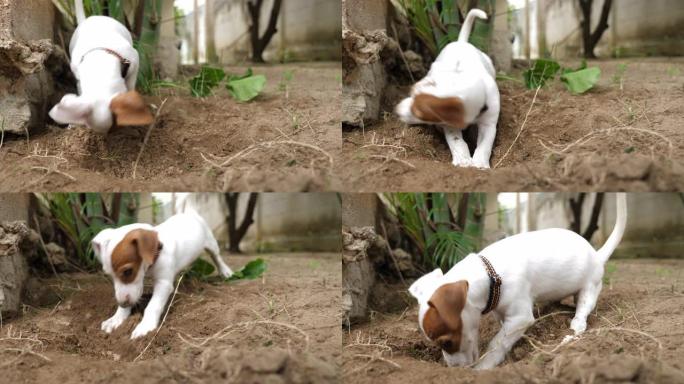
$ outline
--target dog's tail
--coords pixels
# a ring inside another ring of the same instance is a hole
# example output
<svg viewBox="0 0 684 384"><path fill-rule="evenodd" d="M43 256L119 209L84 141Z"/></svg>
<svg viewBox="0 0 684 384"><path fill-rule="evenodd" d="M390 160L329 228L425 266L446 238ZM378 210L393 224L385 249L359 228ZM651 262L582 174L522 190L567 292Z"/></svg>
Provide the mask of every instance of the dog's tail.
<svg viewBox="0 0 684 384"><path fill-rule="evenodd" d="M75 11L76 15L77 23L78 24L82 23L86 18L85 11L83 3L83 0L75 0Z"/></svg>
<svg viewBox="0 0 684 384"><path fill-rule="evenodd" d="M600 258L602 263L605 263L617 247L621 240L625 230L627 218L627 212L626 193L617 193L616 198L617 210L615 227L605 243L597 252L598 257Z"/></svg>
<svg viewBox="0 0 684 384"><path fill-rule="evenodd" d="M458 42L467 43L474 23L475 18L478 18L486 20L488 19L487 14L483 11L479 9L474 8L469 11L461 28L458 38Z"/></svg>

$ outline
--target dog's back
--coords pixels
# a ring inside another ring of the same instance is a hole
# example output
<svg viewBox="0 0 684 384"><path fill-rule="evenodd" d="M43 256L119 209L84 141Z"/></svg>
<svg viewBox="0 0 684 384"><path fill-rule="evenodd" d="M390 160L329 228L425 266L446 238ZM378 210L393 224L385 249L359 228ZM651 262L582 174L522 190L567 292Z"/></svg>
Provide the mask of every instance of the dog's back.
<svg viewBox="0 0 684 384"><path fill-rule="evenodd" d="M159 234L163 246L173 248L173 252L167 253L177 255L183 260L176 260L174 263L175 269L180 270L192 263L197 256L206 250L219 254L219 247L208 225L204 219L191 209L186 212L174 215L156 227L155 228Z"/></svg>

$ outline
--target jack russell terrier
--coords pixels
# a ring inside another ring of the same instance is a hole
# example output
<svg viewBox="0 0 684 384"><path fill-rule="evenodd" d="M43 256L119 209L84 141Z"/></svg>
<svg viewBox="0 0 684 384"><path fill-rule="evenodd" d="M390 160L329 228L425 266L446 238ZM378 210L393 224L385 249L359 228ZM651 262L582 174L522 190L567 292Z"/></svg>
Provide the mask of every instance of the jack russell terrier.
<svg viewBox="0 0 684 384"><path fill-rule="evenodd" d="M133 331L131 339L140 338L158 327L161 315L174 288L174 281L177 274L187 267L205 251L210 255L220 274L226 278L232 276L232 271L221 258L218 244L206 222L195 212L190 212L175 215L156 227L148 224L139 223L127 225L114 229L106 229L97 234L91 242L94 253L103 266L103 271L112 277L114 283L115 297L118 303L118 309L112 317L101 324L101 329L109 334L118 327L130 316L132 306L142 297L144 275L149 274L153 279L153 296L144 311L143 318Z"/></svg>
<svg viewBox="0 0 684 384"><path fill-rule="evenodd" d="M518 234L489 245L478 254L471 254L458 263L444 275L439 268L423 276L411 285L409 291L419 302L419 324L425 336L440 347L448 366L466 366L478 361L475 369L491 369L503 361L506 354L534 322L533 307L534 302L558 301L573 294L577 310L570 326L574 333L565 337L561 344L565 344L585 331L588 316L595 306L601 289L605 263L618 245L624 232L627 217L626 196L621 192L617 197L617 215L615 227L604 245L595 251L590 243L578 234L565 229L549 229ZM487 352L479 361L478 340L479 324L481 316L491 311L502 325L501 329L489 343Z"/></svg>
<svg viewBox="0 0 684 384"><path fill-rule="evenodd" d="M71 69L78 81L80 95L68 94L48 113L56 123L85 125L100 134L106 134L114 124L121 126L132 125L147 125L152 123L153 117L140 94L135 89L139 66L139 54L134 48L130 32L120 23L113 18L102 16L92 16L86 19L82 0L76 0L75 4L78 25L70 41L70 49Z"/></svg>
<svg viewBox="0 0 684 384"><path fill-rule="evenodd" d="M490 168L489 162L495 137L500 108L500 95L495 79L495 69L489 57L468 42L469 37L475 18L487 19L486 13L478 9L472 9L467 15L459 34L458 40L447 45L441 52L433 63L427 75L412 87L410 97L406 98L396 106L395 112L404 123L411 124L435 124L443 129L455 166ZM472 158L467 144L463 138L462 131L472 124L476 124L478 128L477 145Z"/></svg>

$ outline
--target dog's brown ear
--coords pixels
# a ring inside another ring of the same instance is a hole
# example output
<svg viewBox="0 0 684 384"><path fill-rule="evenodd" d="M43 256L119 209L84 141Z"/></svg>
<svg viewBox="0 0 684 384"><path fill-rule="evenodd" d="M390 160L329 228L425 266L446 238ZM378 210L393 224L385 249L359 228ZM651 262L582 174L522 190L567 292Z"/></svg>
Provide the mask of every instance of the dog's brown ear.
<svg viewBox="0 0 684 384"><path fill-rule="evenodd" d="M131 240L136 247L138 253L142 259L142 261L150 265L154 264L159 254L160 247L159 246L159 241L157 232L149 230L139 229L131 231Z"/></svg>
<svg viewBox="0 0 684 384"><path fill-rule="evenodd" d="M122 126L133 126L148 125L152 123L154 118L142 97L137 91L131 91L120 94L113 98L110 104L110 109L114 115L117 125Z"/></svg>
<svg viewBox="0 0 684 384"><path fill-rule="evenodd" d="M429 306L435 309L446 325L453 331L460 331L462 325L461 318L461 314L466 302L468 287L468 282L463 280L452 283L445 284L437 289L428 302Z"/></svg>
<svg viewBox="0 0 684 384"><path fill-rule="evenodd" d="M457 97L442 98L427 94L417 94L414 98L411 110L414 116L423 121L434 123L443 123L458 129L466 129L465 118L465 108L461 99Z"/></svg>

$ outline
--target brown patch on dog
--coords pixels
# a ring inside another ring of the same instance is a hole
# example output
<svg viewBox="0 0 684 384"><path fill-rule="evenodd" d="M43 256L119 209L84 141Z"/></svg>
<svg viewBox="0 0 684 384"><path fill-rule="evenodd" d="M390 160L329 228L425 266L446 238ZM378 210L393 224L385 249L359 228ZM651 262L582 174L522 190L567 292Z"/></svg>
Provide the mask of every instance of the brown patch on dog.
<svg viewBox="0 0 684 384"><path fill-rule="evenodd" d="M411 111L414 116L423 121L433 123L441 123L446 124L455 128L462 129L466 129L465 118L465 108L461 99L456 97L442 98L427 94L417 94L414 98Z"/></svg>
<svg viewBox="0 0 684 384"><path fill-rule="evenodd" d="M141 229L137 229L129 232L113 250L111 258L112 268L117 277L124 283L130 283L135 279L143 262L152 265L158 256L160 247L159 245L158 234L154 231Z"/></svg>
<svg viewBox="0 0 684 384"><path fill-rule="evenodd" d="M465 305L468 288L468 282L464 280L443 285L437 289L428 302L430 307L426 313L423 320L423 328L427 336L441 348L448 353L456 353L460 348L462 329L461 313Z"/></svg>
<svg viewBox="0 0 684 384"><path fill-rule="evenodd" d="M122 126L134 126L149 125L154 121L154 117L145 103L141 95L135 91L130 91L125 93L120 94L113 98L110 104L110 109L114 115L116 124Z"/></svg>

